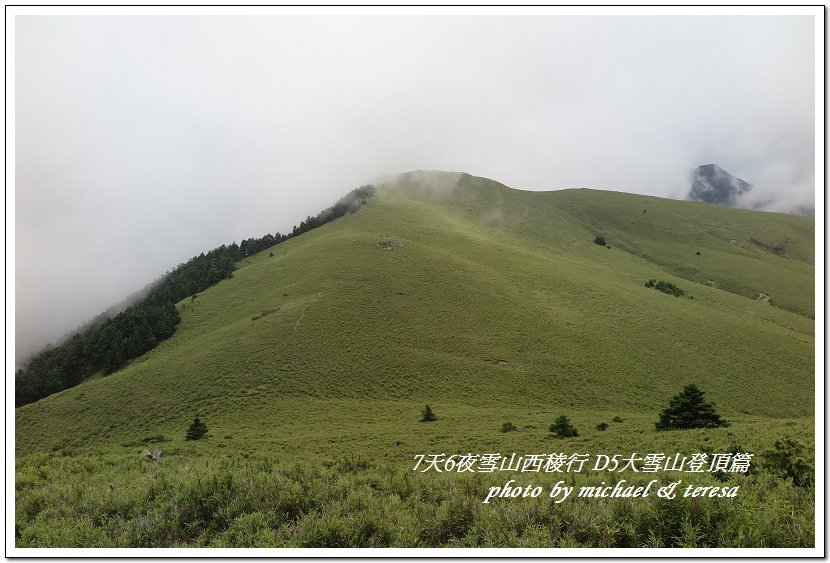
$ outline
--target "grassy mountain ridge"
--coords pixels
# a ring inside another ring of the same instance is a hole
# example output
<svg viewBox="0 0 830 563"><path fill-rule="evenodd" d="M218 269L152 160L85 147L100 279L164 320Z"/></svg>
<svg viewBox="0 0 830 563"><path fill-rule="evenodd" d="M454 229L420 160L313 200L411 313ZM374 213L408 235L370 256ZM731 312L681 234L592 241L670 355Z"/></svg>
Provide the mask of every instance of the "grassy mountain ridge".
<svg viewBox="0 0 830 563"><path fill-rule="evenodd" d="M110 376L97 378L16 409L15 544L19 547L802 547L815 546L814 431L814 322L809 316L813 295L812 220L609 192L523 192L464 174L415 172L386 183L361 209L239 261L232 277L175 304L182 320L175 334ZM481 503L489 488L514 478L517 484L549 487L562 477L576 487L625 479L631 485L676 478L670 473L424 473L413 470L413 455L438 454L595 454L633 456L728 452L753 453L752 473L682 474L683 486L740 487L736 498L575 499L558 505L545 496ZM698 383L731 427L657 432L654 422L670 398L689 382ZM567 439L552 437L548 425L564 413L580 433ZM184 433L195 415L208 424L208 439L186 442ZM649 278L674 283L687 293L679 298L643 286ZM165 458L153 463L138 454L145 448L164 450ZM418 420L426 402L439 418L427 424ZM604 234L611 249L593 243L596 234ZM772 296L769 304L756 299L756 292Z"/></svg>
<svg viewBox="0 0 830 563"><path fill-rule="evenodd" d="M62 447L111 447L157 433L178 438L195 412L203 415L216 437L230 433L266 448L319 447L329 439L387 444L408 425L405 413L429 401L468 420L452 433L475 427L475 412L501 417L517 411L619 412L651 417L685 382L699 382L729 419L797 418L813 416L814 377L813 276L813 219L592 190L525 192L467 174L409 173L387 184L360 210L241 261L233 277L177 304L182 320L176 334L111 376L87 382L16 410L16 446L19 453ZM642 286L651 277L673 282L695 298L675 298ZM610 250L592 243L598 231L606 235ZM757 292L772 296L772 306L756 302Z"/></svg>
<svg viewBox="0 0 830 563"><path fill-rule="evenodd" d="M15 405L21 406L75 385L98 374L108 375L124 366L128 361L140 357L173 334L180 319L176 303L233 276L237 262L295 236L302 234L329 222L350 212L356 212L367 198L374 194L374 186L367 185L352 190L332 206L303 221L288 234L267 234L263 237L245 239L239 244L222 245L192 258L169 271L148 287L145 295L112 317L104 313L98 316L97 320L82 328L57 347L46 349L35 355L15 375Z"/></svg>

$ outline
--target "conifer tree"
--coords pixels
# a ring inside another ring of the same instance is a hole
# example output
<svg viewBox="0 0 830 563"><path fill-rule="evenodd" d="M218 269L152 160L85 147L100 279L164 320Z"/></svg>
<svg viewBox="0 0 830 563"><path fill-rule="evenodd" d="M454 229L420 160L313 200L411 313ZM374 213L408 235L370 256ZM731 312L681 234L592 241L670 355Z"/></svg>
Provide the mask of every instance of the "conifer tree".
<svg viewBox="0 0 830 563"><path fill-rule="evenodd" d="M196 417L191 424L188 429L186 435L186 440L197 440L201 439L206 436L207 432L207 428L206 424Z"/></svg>
<svg viewBox="0 0 830 563"><path fill-rule="evenodd" d="M436 416L433 412L430 406L427 404L422 412L420 422L431 422L437 420Z"/></svg>
<svg viewBox="0 0 830 563"><path fill-rule="evenodd" d="M657 430L687 429L700 428L712 428L730 425L715 412L715 404L705 402L703 391L693 384L689 384L678 394L671 398L668 406L660 413L660 417L655 426Z"/></svg>
<svg viewBox="0 0 830 563"><path fill-rule="evenodd" d="M549 430L555 436L561 438L574 437L578 436L578 432L571 423L568 417L564 415L560 415L550 427Z"/></svg>

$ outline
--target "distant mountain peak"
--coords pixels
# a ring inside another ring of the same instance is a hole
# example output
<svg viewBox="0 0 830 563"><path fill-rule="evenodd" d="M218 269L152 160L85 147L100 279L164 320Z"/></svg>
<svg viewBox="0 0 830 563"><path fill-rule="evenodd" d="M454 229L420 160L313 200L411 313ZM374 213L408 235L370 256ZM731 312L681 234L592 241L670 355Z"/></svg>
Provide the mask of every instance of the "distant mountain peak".
<svg viewBox="0 0 830 563"><path fill-rule="evenodd" d="M738 198L751 190L753 186L741 179L730 174L715 164L704 164L692 170L690 176L691 189L687 198L694 201L701 201L731 207L738 207Z"/></svg>

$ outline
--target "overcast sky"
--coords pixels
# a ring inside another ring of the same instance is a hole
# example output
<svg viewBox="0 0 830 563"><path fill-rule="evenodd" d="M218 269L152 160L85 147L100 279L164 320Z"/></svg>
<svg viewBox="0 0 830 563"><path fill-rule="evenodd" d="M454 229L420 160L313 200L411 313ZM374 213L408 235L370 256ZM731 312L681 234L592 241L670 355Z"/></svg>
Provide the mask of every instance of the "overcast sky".
<svg viewBox="0 0 830 563"><path fill-rule="evenodd" d="M777 196L775 208L785 210L814 201L815 65L813 18L788 16L572 17L303 17L17 16L15 53L16 135L16 332L18 357L66 332L193 255L234 240L287 230L356 186L383 175L417 169L464 171L523 189L598 188L682 198L688 191L688 169L709 162Z"/></svg>

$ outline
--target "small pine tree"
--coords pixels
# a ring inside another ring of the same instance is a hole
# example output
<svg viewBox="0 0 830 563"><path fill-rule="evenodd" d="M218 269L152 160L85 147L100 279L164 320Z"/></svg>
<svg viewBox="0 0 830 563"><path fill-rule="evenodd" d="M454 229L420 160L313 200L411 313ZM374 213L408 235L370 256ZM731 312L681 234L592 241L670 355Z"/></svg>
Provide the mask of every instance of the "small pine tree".
<svg viewBox="0 0 830 563"><path fill-rule="evenodd" d="M207 428L206 424L196 417L191 424L188 429L186 435L186 440L197 440L201 439L206 436L207 432Z"/></svg>
<svg viewBox="0 0 830 563"><path fill-rule="evenodd" d="M517 427L511 422L504 422L501 428L501 433L505 433L518 430L517 429Z"/></svg>
<svg viewBox="0 0 830 563"><path fill-rule="evenodd" d="M568 417L564 415L560 415L550 427L549 430L555 436L561 438L574 437L578 436L578 432L571 423Z"/></svg>
<svg viewBox="0 0 830 563"><path fill-rule="evenodd" d="M437 420L436 416L433 412L430 406L427 404L422 412L420 422L431 422Z"/></svg>
<svg viewBox="0 0 830 563"><path fill-rule="evenodd" d="M715 413L715 404L705 402L703 391L693 384L689 384L678 394L671 398L669 404L660 414L659 420L655 425L656 430L664 430L725 427L730 424L721 419L720 415Z"/></svg>
<svg viewBox="0 0 830 563"><path fill-rule="evenodd" d="M600 422L596 427L597 430L601 431L605 431L609 426L609 424L605 422Z"/></svg>

